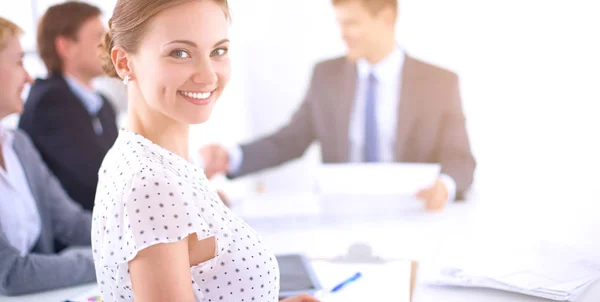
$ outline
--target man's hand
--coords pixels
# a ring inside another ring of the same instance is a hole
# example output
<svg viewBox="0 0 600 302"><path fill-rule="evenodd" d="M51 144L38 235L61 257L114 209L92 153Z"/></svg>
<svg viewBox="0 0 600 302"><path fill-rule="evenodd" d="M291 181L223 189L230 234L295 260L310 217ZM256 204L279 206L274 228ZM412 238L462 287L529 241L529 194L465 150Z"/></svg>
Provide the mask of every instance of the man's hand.
<svg viewBox="0 0 600 302"><path fill-rule="evenodd" d="M285 299L280 301L281 302L319 302L319 300L307 294L304 294L300 295Z"/></svg>
<svg viewBox="0 0 600 302"><path fill-rule="evenodd" d="M213 144L202 147L199 151L200 155L204 162L204 171L207 177L207 178L211 179L214 175L221 173L226 173L229 168L229 156L228 151L224 146Z"/></svg>
<svg viewBox="0 0 600 302"><path fill-rule="evenodd" d="M429 187L418 192L416 196L419 199L424 201L426 209L433 212L441 211L444 207L449 197L449 192L444 183L441 179L438 179L433 185Z"/></svg>

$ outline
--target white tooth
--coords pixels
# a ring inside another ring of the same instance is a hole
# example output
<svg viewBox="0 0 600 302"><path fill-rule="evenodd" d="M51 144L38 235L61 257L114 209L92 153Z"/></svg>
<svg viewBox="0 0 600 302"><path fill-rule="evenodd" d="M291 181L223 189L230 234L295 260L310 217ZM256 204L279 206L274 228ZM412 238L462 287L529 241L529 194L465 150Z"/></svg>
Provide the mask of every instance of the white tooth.
<svg viewBox="0 0 600 302"><path fill-rule="evenodd" d="M181 91L181 95L182 94L185 96L197 99L206 99L210 97L211 93L212 92L203 92L205 93L199 92L195 93L191 92L187 92Z"/></svg>

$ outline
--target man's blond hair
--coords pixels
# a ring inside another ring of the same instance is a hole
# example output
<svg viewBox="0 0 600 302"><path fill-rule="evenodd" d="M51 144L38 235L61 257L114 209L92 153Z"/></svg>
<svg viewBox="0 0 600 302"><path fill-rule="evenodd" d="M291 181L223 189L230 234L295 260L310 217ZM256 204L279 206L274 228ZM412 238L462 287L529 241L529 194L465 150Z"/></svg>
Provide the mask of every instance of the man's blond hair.
<svg viewBox="0 0 600 302"><path fill-rule="evenodd" d="M0 51L4 50L6 46L6 42L9 37L18 36L22 35L23 31L19 26L12 22L2 17L0 17Z"/></svg>
<svg viewBox="0 0 600 302"><path fill-rule="evenodd" d="M357 1L361 3L368 9L370 13L375 14L387 7L392 8L396 12L398 8L398 0L332 0L332 3L334 6L340 4L355 1Z"/></svg>

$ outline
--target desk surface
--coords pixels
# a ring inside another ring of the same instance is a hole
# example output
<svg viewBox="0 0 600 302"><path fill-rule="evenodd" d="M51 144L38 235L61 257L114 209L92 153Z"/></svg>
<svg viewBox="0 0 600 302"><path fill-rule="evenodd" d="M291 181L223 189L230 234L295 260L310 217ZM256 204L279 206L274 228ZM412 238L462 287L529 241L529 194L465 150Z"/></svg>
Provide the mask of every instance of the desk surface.
<svg viewBox="0 0 600 302"><path fill-rule="evenodd" d="M372 247L374 255L387 259L415 259L419 261L428 261L434 258L443 246L454 240L464 240L465 236L480 235L503 237L520 236L534 239L571 239L581 241L581 237L572 234L581 234L576 227L590 228L589 220L582 219L581 215L569 221L565 221L565 213L557 207L555 211L560 212L562 223L542 223L558 221L552 213L544 217L529 210L535 210L536 205L523 206L522 204L498 203L483 203L475 197L470 201L450 204L443 212L434 214L425 212L419 202L412 200L395 201L390 209L390 203L375 201L369 204L369 208L353 207L353 201L340 200L324 205L319 214L311 213L297 217L270 217L264 218L250 217L245 220L262 235L265 242L277 253L304 253L311 258L319 259L323 258L330 259L344 254L348 247L357 242L367 243ZM413 299L414 302L442 301L451 302L473 301L490 302L510 301L527 302L540 302L549 300L489 289L456 288L436 287L425 285L419 276ZM63 301L86 292L93 288L93 284L33 295L17 297L0 297L0 302L10 302ZM577 302L593 302L600 301L600 281L587 290ZM302 207L301 203L287 205ZM568 233L564 231L565 225L569 225ZM532 224L531 217L535 217L536 224ZM546 208L546 214L553 209Z"/></svg>

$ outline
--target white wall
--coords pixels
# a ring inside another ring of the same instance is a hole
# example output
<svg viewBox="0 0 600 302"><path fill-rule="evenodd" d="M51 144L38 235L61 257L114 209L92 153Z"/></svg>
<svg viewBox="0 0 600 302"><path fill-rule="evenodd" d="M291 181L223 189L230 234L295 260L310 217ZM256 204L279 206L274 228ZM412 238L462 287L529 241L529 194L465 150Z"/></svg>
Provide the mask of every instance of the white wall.
<svg viewBox="0 0 600 302"><path fill-rule="evenodd" d="M573 203L581 200L600 199L594 195L600 166L600 147L598 143L600 86L600 45L597 38L600 25L598 1L520 0L401 0L398 40L411 55L454 70L460 75L463 101L474 152L479 164L476 177L476 189L491 200L535 203L552 201ZM286 121L301 101L313 66L317 61L344 53L344 49L329 0L232 0L232 56L234 74L231 85L218 106L211 121L195 129L193 145L217 141L229 144L256 137L276 129ZM313 167L318 160L318 151L313 148L301 164L297 163L256 177L273 190L288 186L307 187L311 184L300 176L302 166ZM27 14L18 14L13 1L0 0L2 16L25 18ZM93 1L109 11L114 1ZM57 1L36 0L45 3Z"/></svg>
<svg viewBox="0 0 600 302"><path fill-rule="evenodd" d="M474 152L479 164L476 177L476 187L493 199L504 199L511 190L510 196L531 195L521 199L542 199L559 195L564 197L584 191L592 192L600 165L598 135L600 123L598 119L600 92L597 87L600 82L600 46L595 37L600 24L597 17L600 7L597 1L547 1L403 0L400 9L401 14L398 26L398 40L411 55L451 69L460 75L463 100ZM242 38L248 45L244 49L252 130L254 137L273 130L284 124L301 101L313 64L321 59L343 53L343 48L329 1L315 0L290 1L256 0L239 4L246 14L234 20L234 26L241 26ZM305 186L306 182L301 181L301 165L295 164L263 176L269 189L290 185L290 177ZM313 151L304 161L313 164L319 158Z"/></svg>

